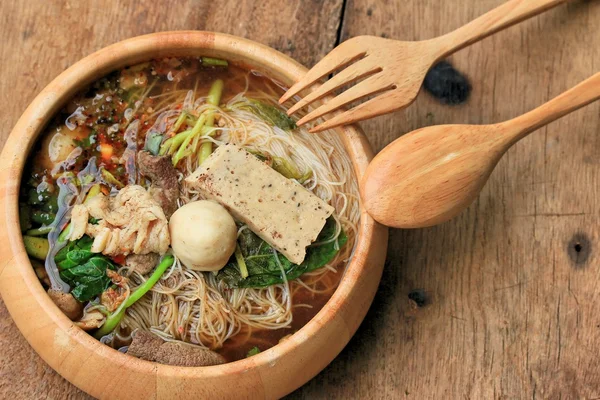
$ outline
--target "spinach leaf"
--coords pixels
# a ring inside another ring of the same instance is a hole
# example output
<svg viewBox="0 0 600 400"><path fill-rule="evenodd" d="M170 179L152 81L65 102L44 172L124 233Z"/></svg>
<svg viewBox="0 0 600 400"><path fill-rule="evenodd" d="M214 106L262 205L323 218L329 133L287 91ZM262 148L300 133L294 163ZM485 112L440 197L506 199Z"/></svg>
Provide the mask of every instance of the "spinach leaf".
<svg viewBox="0 0 600 400"><path fill-rule="evenodd" d="M55 257L55 261L60 269L60 263L67 259L70 252L77 250L81 250L91 252L91 247L93 243L93 239L89 237L84 235L79 240L75 241L71 241L57 253Z"/></svg>
<svg viewBox="0 0 600 400"><path fill-rule="evenodd" d="M269 286L283 282L280 263L285 273L285 278L289 281L297 278L303 274L322 267L332 260L347 241L347 237L342 230L336 241L324 244L308 246L305 259L300 265L292 263L282 255L274 252L272 247L251 231L245 228L240 234L238 242L248 270L249 275L245 280L241 277L236 259L232 257L224 268L219 271L217 278L224 281L228 286L236 288L257 288ZM325 241L333 237L336 231L336 221L330 217L318 237L317 242Z"/></svg>
<svg viewBox="0 0 600 400"><path fill-rule="evenodd" d="M71 286L71 294L79 301L88 301L99 295L110 286L111 280L106 274L107 269L116 269L110 260L103 255L91 252L91 247L94 239L84 235L81 239L71 242L65 247L59 251L55 257L55 261L59 269L61 279Z"/></svg>
<svg viewBox="0 0 600 400"><path fill-rule="evenodd" d="M296 124L294 120L285 114L282 110L275 106L255 99L248 99L249 103L248 109L256 115L272 125L276 126L287 131L292 130L296 128Z"/></svg>

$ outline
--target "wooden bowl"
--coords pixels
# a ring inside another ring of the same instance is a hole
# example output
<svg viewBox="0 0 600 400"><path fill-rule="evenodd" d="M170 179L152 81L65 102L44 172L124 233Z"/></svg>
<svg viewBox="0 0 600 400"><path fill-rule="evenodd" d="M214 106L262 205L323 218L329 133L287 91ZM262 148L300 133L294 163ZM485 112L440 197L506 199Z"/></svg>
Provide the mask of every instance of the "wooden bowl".
<svg viewBox="0 0 600 400"><path fill-rule="evenodd" d="M355 253L339 286L332 297L316 316L287 340L253 357L223 365L207 367L175 367L144 361L117 351L101 343L75 326L51 301L38 280L24 249L18 218L18 196L21 177L27 158L39 135L50 120L75 93L98 78L125 66L162 56L214 56L258 71L289 86L306 72L305 68L290 58L266 46L241 38L210 32L183 31L158 33L134 38L109 46L81 60L53 80L31 103L19 120L10 135L0 158L0 211L4 225L0 231L0 292L9 311L21 332L36 351L47 363L69 381L95 397L116 399L123 398L278 398L301 386L331 362L347 343L364 317L372 301L381 276L387 245L387 229L377 224L362 209L359 234ZM359 180L373 155L370 145L358 126L338 128Z"/></svg>

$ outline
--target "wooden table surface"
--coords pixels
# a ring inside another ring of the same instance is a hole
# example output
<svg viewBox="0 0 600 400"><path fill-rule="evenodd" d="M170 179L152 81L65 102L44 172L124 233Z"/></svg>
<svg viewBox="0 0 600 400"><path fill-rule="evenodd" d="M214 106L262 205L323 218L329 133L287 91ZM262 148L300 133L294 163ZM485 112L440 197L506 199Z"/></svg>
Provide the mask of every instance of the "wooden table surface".
<svg viewBox="0 0 600 400"><path fill-rule="evenodd" d="M600 103L595 103L540 130L516 145L502 159L477 201L464 213L448 223L428 229L391 232L388 260L374 304L355 337L335 361L304 387L291 394L290 398L507 398L600 398L600 185ZM450 31L503 2L499 0L313 0L309 2L273 0L197 1L172 0L100 1L5 0L0 3L1 67L0 89L2 117L0 145L28 103L54 77L78 59L109 44L136 35L164 30L192 29L221 31L257 40L289 55L310 67L338 43L354 35L367 34L407 40L427 39ZM460 106L444 106L423 92L409 109L361 124L377 151L403 133L423 126L446 123L494 123L528 111L600 70L600 0L570 2L454 54L450 61L470 78L473 88L469 101ZM60 377L35 354L18 331L0 301L0 397L5 399L38 398L88 398L85 394ZM426 301L420 306L408 298L416 293Z"/></svg>

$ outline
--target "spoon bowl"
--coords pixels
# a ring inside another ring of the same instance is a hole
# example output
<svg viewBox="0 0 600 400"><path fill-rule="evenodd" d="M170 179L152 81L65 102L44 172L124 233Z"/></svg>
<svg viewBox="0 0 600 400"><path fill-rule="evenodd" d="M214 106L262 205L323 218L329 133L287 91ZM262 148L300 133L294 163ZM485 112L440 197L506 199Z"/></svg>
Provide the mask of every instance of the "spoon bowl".
<svg viewBox="0 0 600 400"><path fill-rule="evenodd" d="M503 154L517 141L541 127L563 116L600 98L600 72L585 81L536 109L509 121L491 125L445 125L423 128L404 135L384 148L370 163L361 182L361 196L367 212L377 221L390 227L403 228L414 228L431 226L447 221L461 212L475 199Z"/></svg>
<svg viewBox="0 0 600 400"><path fill-rule="evenodd" d="M361 191L367 211L375 219L393 227L412 228L430 226L445 222L468 206L477 196L503 153L504 140L498 126L443 125L416 130L394 141L378 154L367 170L362 185ZM390 177L395 177L394 183L390 185Z"/></svg>

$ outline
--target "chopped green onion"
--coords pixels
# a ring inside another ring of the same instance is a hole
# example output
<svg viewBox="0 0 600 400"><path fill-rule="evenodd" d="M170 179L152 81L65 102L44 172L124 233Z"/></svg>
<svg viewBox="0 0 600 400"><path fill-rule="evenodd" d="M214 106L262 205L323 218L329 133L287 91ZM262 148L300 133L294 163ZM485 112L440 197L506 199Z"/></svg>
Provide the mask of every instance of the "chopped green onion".
<svg viewBox="0 0 600 400"><path fill-rule="evenodd" d="M205 122L207 118L205 114L202 114L191 131L189 135L187 135L185 139L179 148L172 160L174 166L178 165L177 164L184 156L187 148L193 138L200 134Z"/></svg>
<svg viewBox="0 0 600 400"><path fill-rule="evenodd" d="M171 130L171 132L177 132L183 123L190 116L187 111L183 110L176 121Z"/></svg>
<svg viewBox="0 0 600 400"><path fill-rule="evenodd" d="M175 153L175 152L187 137L191 134L192 130L187 130L177 134L164 142L161 147L160 152L159 150L159 155L164 155L166 154L171 155Z"/></svg>
<svg viewBox="0 0 600 400"><path fill-rule="evenodd" d="M197 118L194 118L194 116L190 115L189 114L185 122L189 127L193 127L196 123L197 122Z"/></svg>
<svg viewBox="0 0 600 400"><path fill-rule="evenodd" d="M252 347L247 353L246 357L250 357L256 355L260 353L260 349L256 346Z"/></svg>
<svg viewBox="0 0 600 400"><path fill-rule="evenodd" d="M229 63L225 60L209 57L201 57L202 63L203 65L216 66L227 67Z"/></svg>
<svg viewBox="0 0 600 400"><path fill-rule="evenodd" d="M117 310L108 316L101 328L96 332L94 336L99 339L113 331L121 321L127 308L131 306L147 293L158 281L169 267L173 265L174 257L169 254L164 257L149 278L137 288Z"/></svg>
<svg viewBox="0 0 600 400"><path fill-rule="evenodd" d="M217 79L212 85L209 91L207 98L207 103L212 105L217 106L219 105L224 87L224 81L220 79Z"/></svg>
<svg viewBox="0 0 600 400"><path fill-rule="evenodd" d="M212 153L212 142L203 142L201 146L199 156L199 164L201 165Z"/></svg>
<svg viewBox="0 0 600 400"><path fill-rule="evenodd" d="M217 79L212 85L209 91L206 102L217 107L219 106L223 91L224 87L224 83L222 79ZM212 152L212 142L208 141L202 143L199 154L199 166L209 157ZM210 127L214 126L214 111L210 110L212 111L208 111L206 126Z"/></svg>

